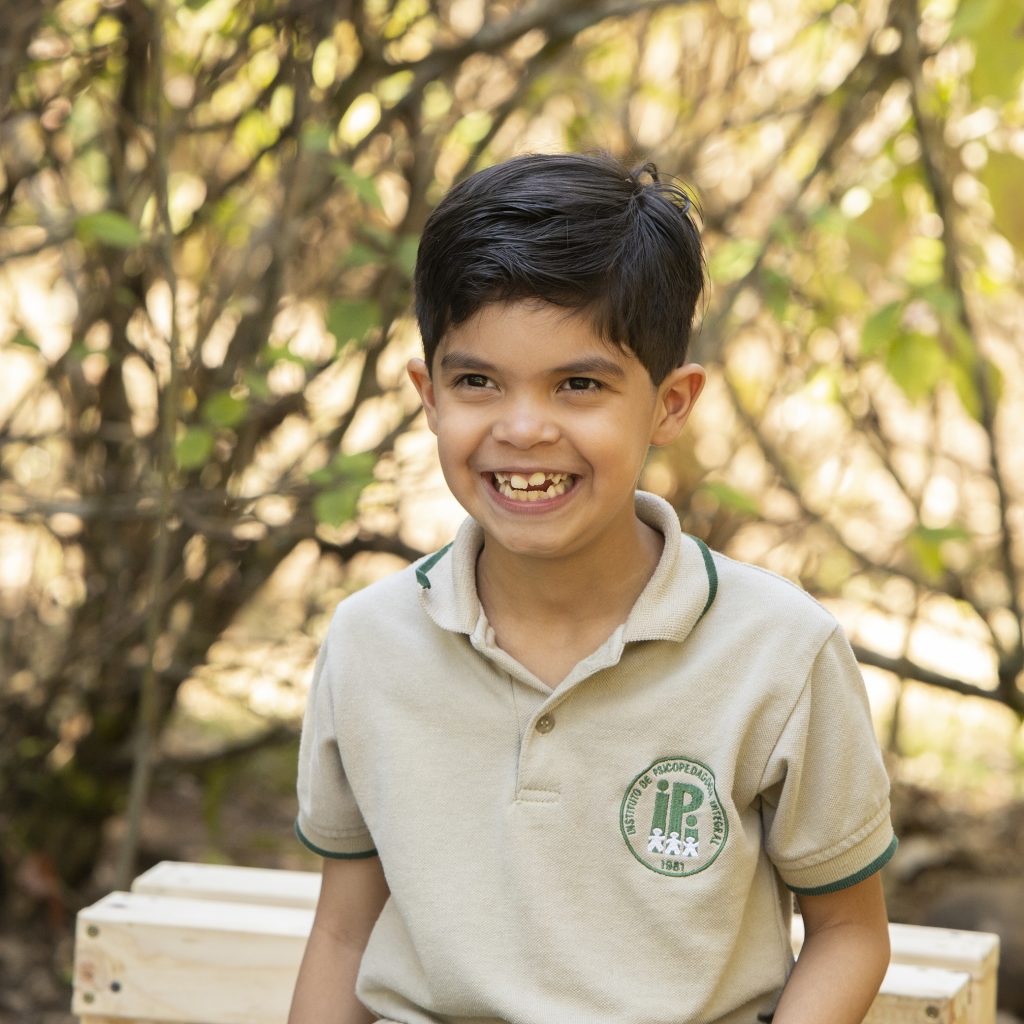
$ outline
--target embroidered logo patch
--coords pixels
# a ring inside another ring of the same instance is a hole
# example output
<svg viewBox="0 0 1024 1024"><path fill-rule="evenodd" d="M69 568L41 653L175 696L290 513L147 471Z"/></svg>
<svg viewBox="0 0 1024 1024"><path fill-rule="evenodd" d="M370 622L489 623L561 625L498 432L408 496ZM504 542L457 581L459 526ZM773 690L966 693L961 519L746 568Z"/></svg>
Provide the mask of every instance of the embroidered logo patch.
<svg viewBox="0 0 1024 1024"><path fill-rule="evenodd" d="M679 877L695 874L710 866L724 847L728 833L728 823L725 811L717 797L713 772L704 763L683 757L670 757L658 760L634 779L625 790L620 813L621 832L633 856L646 867L658 873Z"/></svg>

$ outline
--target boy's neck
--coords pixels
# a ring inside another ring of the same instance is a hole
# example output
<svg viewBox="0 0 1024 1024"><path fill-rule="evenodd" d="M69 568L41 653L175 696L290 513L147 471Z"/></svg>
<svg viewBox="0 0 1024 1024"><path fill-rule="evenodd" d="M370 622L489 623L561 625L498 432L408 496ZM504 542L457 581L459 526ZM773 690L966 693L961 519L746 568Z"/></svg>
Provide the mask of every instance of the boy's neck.
<svg viewBox="0 0 1024 1024"><path fill-rule="evenodd" d="M611 624L608 634L625 619L656 568L661 555L664 539L659 531L634 517L631 529L612 550L585 551L576 555L554 559L518 556L496 546L484 545L477 563L477 590L487 618L500 637L504 623L534 624L541 635L562 632L566 624L576 624L584 633L588 624Z"/></svg>

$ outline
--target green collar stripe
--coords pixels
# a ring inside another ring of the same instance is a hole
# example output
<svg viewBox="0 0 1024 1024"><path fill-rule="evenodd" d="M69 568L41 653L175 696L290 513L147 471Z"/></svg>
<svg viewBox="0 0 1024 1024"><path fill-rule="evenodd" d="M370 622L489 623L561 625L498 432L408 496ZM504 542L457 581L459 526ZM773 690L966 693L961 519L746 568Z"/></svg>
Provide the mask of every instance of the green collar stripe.
<svg viewBox="0 0 1024 1024"><path fill-rule="evenodd" d="M450 542L432 555L419 567L415 571L416 579L422 588L427 589L431 589L431 583L428 576L429 572L433 567L447 552L452 545Z"/></svg>
<svg viewBox="0 0 1024 1024"><path fill-rule="evenodd" d="M716 597L718 586L718 577L711 551L703 541L696 537L692 537L698 546L703 557L708 577L709 594L706 603L697 621L698 623L710 608Z"/></svg>

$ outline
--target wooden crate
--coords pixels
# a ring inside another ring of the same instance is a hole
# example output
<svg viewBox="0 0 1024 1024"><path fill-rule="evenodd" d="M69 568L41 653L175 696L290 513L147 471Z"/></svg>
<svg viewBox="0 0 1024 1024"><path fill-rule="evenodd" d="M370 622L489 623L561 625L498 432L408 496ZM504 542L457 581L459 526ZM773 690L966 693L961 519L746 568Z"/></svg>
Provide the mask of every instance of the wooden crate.
<svg viewBox="0 0 1024 1024"><path fill-rule="evenodd" d="M968 974L970 979L968 988L969 1006L967 1019L970 1024L992 1024L996 1017L997 978L1000 944L999 936L994 934L892 923L889 927L892 964L937 968ZM798 951L803 939L803 922L797 915L794 919L792 933L794 952Z"/></svg>
<svg viewBox="0 0 1024 1024"><path fill-rule="evenodd" d="M292 989L313 917L311 909L148 894L114 892L80 913L77 920L72 1012L91 1024L97 1024L93 1017L181 1024L282 1024L286 1017Z"/></svg>
<svg viewBox="0 0 1024 1024"><path fill-rule="evenodd" d="M113 893L78 914L76 938L73 1011L86 1024L283 1024L319 892L320 878L317 873L163 862L136 879L130 893ZM995 974L998 958L997 936L892 924L893 961L865 1024L993 1024L995 1017ZM798 950L802 935L799 919L794 923L794 948Z"/></svg>

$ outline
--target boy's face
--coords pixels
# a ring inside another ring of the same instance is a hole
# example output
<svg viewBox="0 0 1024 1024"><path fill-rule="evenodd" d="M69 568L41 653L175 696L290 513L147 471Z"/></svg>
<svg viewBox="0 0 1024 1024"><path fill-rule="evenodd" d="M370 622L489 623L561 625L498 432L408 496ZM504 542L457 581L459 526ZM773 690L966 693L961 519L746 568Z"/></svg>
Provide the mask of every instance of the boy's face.
<svg viewBox="0 0 1024 1024"><path fill-rule="evenodd" d="M488 304L469 320L448 331L429 370L421 359L411 360L408 372L423 402L429 426L437 436L441 469L454 496L483 528L487 546L497 545L513 555L549 559L567 558L585 552L596 556L622 554L621 546L635 536L634 490L649 446L667 444L678 436L703 386L704 371L693 363L675 370L657 387L635 355L600 338L583 316L542 302Z"/></svg>

